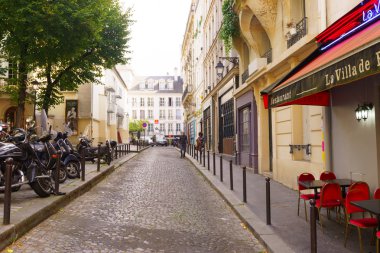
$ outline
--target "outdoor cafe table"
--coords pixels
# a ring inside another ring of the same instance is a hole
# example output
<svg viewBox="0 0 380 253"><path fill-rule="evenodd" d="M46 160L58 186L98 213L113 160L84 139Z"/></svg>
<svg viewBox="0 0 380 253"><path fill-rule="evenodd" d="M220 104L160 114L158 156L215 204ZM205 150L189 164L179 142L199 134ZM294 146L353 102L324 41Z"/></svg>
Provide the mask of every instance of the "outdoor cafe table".
<svg viewBox="0 0 380 253"><path fill-rule="evenodd" d="M326 183L336 183L340 185L342 189L342 194L344 198L345 196L345 188L350 186L354 181L350 179L335 179L333 180L321 180L303 181L299 181L299 184L306 188L307 189L313 189L315 194L315 197L317 197L317 189L319 189L323 187Z"/></svg>
<svg viewBox="0 0 380 253"><path fill-rule="evenodd" d="M380 200L378 199L370 199L370 200L352 201L351 204L358 207L363 209L375 215L376 215L378 222L379 220L380 221ZM380 231L380 222L379 221L377 231Z"/></svg>

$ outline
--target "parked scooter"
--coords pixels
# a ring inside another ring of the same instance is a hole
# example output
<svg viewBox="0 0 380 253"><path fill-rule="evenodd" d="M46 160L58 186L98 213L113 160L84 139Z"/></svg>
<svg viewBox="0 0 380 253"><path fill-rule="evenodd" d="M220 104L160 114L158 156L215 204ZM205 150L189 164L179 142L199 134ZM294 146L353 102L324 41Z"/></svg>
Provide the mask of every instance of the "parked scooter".
<svg viewBox="0 0 380 253"><path fill-rule="evenodd" d="M40 163L36 153L29 142L27 133L24 129L18 128L14 129L12 133L10 134L3 132L1 126L0 129L1 134L4 138L0 144L0 190L5 190L5 172L6 166L4 161L8 158L13 158L12 179L12 190L15 191L20 189L23 184L30 184L31 188L41 197L48 197L52 189L52 185L50 177L47 170Z"/></svg>
<svg viewBox="0 0 380 253"><path fill-rule="evenodd" d="M54 140L54 145L57 150L61 150L62 151L62 155L61 160L63 163L66 169L68 178L72 179L75 178L79 178L80 176L80 157L78 153L73 150L71 145L68 145L69 142L71 144L67 138L67 133L65 136L63 133L59 132L58 131L57 136Z"/></svg>
<svg viewBox="0 0 380 253"><path fill-rule="evenodd" d="M96 161L94 160L98 158L98 147L92 147L92 143L93 139L90 140L84 136L80 136L79 142L77 146L77 150L81 155L84 148L85 158L86 161L90 161L94 163ZM107 140L105 144L105 145L100 147L100 159L104 160L109 166L112 160L112 149L110 144L108 140Z"/></svg>

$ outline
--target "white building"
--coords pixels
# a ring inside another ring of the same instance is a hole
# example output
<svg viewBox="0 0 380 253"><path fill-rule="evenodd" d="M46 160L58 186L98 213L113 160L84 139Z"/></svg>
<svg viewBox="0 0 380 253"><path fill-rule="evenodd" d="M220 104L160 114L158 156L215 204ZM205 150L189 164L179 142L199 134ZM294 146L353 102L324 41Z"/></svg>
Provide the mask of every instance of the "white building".
<svg viewBox="0 0 380 253"><path fill-rule="evenodd" d="M151 76L147 77L137 77L134 86L128 89L127 103L128 113L130 120L145 120L148 124L145 134L148 136L159 135L171 136L180 135L183 130L183 110L182 103L183 81L180 77L174 76Z"/></svg>

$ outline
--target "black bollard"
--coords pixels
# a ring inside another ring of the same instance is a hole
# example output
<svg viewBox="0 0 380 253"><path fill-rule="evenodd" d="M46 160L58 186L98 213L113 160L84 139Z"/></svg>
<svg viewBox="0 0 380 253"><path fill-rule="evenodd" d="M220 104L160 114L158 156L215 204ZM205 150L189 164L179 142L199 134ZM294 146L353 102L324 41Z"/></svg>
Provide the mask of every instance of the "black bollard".
<svg viewBox="0 0 380 253"><path fill-rule="evenodd" d="M316 203L314 199L311 199L310 202L310 225L311 243L311 253L317 253L317 234L316 225L317 209L315 206Z"/></svg>
<svg viewBox="0 0 380 253"><path fill-rule="evenodd" d="M139 152L139 141L137 141L137 152Z"/></svg>
<svg viewBox="0 0 380 253"><path fill-rule="evenodd" d="M232 160L230 160L229 163L230 167L229 165L230 169L230 190L233 190L233 171Z"/></svg>
<svg viewBox="0 0 380 253"><path fill-rule="evenodd" d="M12 176L13 158L7 158L5 162L6 163L5 180L4 200L4 208L3 225L9 225L10 223L11 202L11 195L12 181L11 174Z"/></svg>
<svg viewBox="0 0 380 253"><path fill-rule="evenodd" d="M205 152L206 152L204 148L203 153L203 167L205 167Z"/></svg>
<svg viewBox="0 0 380 253"><path fill-rule="evenodd" d="M98 143L98 147L97 162L97 172L101 171L100 170L100 159L101 155L100 157L101 149L101 143Z"/></svg>
<svg viewBox="0 0 380 253"><path fill-rule="evenodd" d="M235 153L235 165L238 165L238 155L239 154Z"/></svg>
<svg viewBox="0 0 380 253"><path fill-rule="evenodd" d="M270 192L270 178L268 177L266 177L266 209L266 221L267 225L271 225L271 209Z"/></svg>
<svg viewBox="0 0 380 253"><path fill-rule="evenodd" d="M59 177L61 166L61 150L58 150L56 156L56 162L55 179L55 194L58 195L59 195Z"/></svg>
<svg viewBox="0 0 380 253"><path fill-rule="evenodd" d="M220 159L220 181L223 182L223 158L221 154Z"/></svg>
<svg viewBox="0 0 380 253"><path fill-rule="evenodd" d="M208 167L207 165L209 171L210 169L210 152L208 149L207 154L207 161Z"/></svg>
<svg viewBox="0 0 380 253"><path fill-rule="evenodd" d="M116 145L115 150L115 159L118 159L118 153L117 155L118 151L118 145Z"/></svg>
<svg viewBox="0 0 380 253"><path fill-rule="evenodd" d="M199 153L200 156L199 157L199 163L202 164L202 151L200 148Z"/></svg>
<svg viewBox="0 0 380 253"><path fill-rule="evenodd" d="M243 202L246 203L247 203L247 199L246 184L246 168L244 165L243 170Z"/></svg>
<svg viewBox="0 0 380 253"><path fill-rule="evenodd" d="M80 164L81 168L81 180L84 181L85 181L85 156L86 152L85 148L82 148L81 151L81 166Z"/></svg>
<svg viewBox="0 0 380 253"><path fill-rule="evenodd" d="M215 152L213 152L213 175L216 175L216 165L215 162L216 164L215 159Z"/></svg>

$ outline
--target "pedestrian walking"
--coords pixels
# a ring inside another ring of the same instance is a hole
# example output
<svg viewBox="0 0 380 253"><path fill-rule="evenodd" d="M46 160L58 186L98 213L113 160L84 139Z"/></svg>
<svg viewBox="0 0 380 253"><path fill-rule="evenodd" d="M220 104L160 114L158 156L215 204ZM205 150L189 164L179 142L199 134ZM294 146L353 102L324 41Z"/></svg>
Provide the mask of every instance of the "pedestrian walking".
<svg viewBox="0 0 380 253"><path fill-rule="evenodd" d="M180 137L179 141L181 152L181 158L184 158L186 153L186 148L187 144L188 140L187 142L187 137L183 131Z"/></svg>
<svg viewBox="0 0 380 253"><path fill-rule="evenodd" d="M196 140L196 149L201 152L202 152L204 140L203 139L203 133L201 132L198 133L198 138Z"/></svg>

